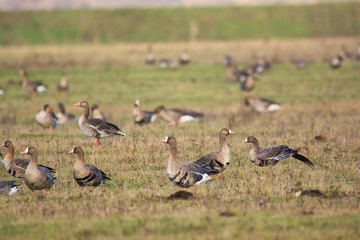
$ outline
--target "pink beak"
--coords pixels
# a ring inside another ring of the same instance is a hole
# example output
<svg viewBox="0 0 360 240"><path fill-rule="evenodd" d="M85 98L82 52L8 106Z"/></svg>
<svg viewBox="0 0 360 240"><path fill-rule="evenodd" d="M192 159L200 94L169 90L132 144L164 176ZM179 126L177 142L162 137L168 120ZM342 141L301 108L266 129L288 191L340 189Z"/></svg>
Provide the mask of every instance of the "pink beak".
<svg viewBox="0 0 360 240"><path fill-rule="evenodd" d="M26 153L28 152L25 151L21 152L21 154L28 154Z"/></svg>
<svg viewBox="0 0 360 240"><path fill-rule="evenodd" d="M75 152L72 150L67 153L72 154Z"/></svg>
<svg viewBox="0 0 360 240"><path fill-rule="evenodd" d="M76 103L73 105L79 107L80 106L80 102Z"/></svg>
<svg viewBox="0 0 360 240"><path fill-rule="evenodd" d="M229 134L235 134L235 132L231 130L229 130Z"/></svg>
<svg viewBox="0 0 360 240"><path fill-rule="evenodd" d="M242 143L247 143L248 142L246 138Z"/></svg>

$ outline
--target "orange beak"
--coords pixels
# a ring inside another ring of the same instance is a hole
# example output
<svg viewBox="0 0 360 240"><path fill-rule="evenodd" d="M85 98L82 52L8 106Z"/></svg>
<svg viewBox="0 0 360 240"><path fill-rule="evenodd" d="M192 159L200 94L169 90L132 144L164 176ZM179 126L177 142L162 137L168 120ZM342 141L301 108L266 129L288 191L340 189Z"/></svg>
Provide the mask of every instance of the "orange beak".
<svg viewBox="0 0 360 240"><path fill-rule="evenodd" d="M235 132L229 129L229 134L235 134Z"/></svg>
<svg viewBox="0 0 360 240"><path fill-rule="evenodd" d="M76 103L75 102L74 106L80 107L80 102Z"/></svg>
<svg viewBox="0 0 360 240"><path fill-rule="evenodd" d="M47 113L51 113L51 109L49 108L47 108Z"/></svg>

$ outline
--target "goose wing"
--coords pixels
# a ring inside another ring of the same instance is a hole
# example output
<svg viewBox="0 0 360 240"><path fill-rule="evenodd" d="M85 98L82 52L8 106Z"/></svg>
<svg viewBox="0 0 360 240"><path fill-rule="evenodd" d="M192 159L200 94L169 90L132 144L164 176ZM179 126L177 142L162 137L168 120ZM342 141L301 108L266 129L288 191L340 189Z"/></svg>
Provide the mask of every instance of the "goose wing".
<svg viewBox="0 0 360 240"><path fill-rule="evenodd" d="M297 153L297 151L289 148L287 145L272 145L259 149L258 159L265 161L268 160L280 160L288 158Z"/></svg>
<svg viewBox="0 0 360 240"><path fill-rule="evenodd" d="M116 125L109 122L107 122L101 119L93 118L94 119L90 119L86 120L86 124L91 128L92 128L101 134L111 134L124 135L126 134L122 132L121 129L116 126Z"/></svg>

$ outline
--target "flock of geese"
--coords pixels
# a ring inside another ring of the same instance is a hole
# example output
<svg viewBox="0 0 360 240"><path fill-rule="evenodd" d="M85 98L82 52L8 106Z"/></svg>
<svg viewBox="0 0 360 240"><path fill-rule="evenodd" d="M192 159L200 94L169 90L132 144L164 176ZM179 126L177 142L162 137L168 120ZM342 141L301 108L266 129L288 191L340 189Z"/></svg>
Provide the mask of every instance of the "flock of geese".
<svg viewBox="0 0 360 240"><path fill-rule="evenodd" d="M168 178L173 184L182 188L188 188L212 180L212 174L217 180L219 174L225 171L230 166L231 153L226 141L228 136L236 133L228 128L222 128L219 134L220 149L203 156L193 162L183 162L178 160L177 153L177 142L175 136L167 136L162 142L169 145L170 149L166 172ZM22 184L12 181L0 181L0 193L7 193L11 195L17 191L22 185L26 185L33 195L36 190L45 190L48 195L51 188L55 183L55 169L37 163L37 150L30 146L20 153L29 155L31 159L14 157L14 144L8 139L0 147L9 149L2 161L7 172L14 177L22 180ZM116 124L108 122L98 106L94 104L91 108L86 100L81 100L73 105L83 109L82 115L78 119L79 127L83 134L94 139L94 144L98 146L101 138L116 136L127 136ZM249 136L242 142L253 144L249 154L251 162L260 167L272 167L282 160L292 157L311 167L315 167L313 163L295 149L291 149L286 145L273 145L261 148L257 139L253 136ZM134 101L133 122L140 125L148 124L154 121L159 117L173 125L196 121L204 117L205 114L188 109L170 108L163 106L158 106L152 112L140 109L140 100ZM253 90L255 86L256 76L271 68L271 64L265 59L264 55L260 53L258 62L244 69L237 68L234 59L228 55L224 56L223 60L229 80L241 83L240 90L249 92ZM85 164L83 151L81 147L77 146L67 153L72 154L77 154L78 158L73 169L73 176L83 192L86 186L92 187L93 193L102 182L110 179L104 172L94 165ZM45 104L35 116L36 122L44 128L52 130L58 126L77 121L76 115L67 113L63 104L59 103L59 113L55 114L49 104ZM244 103L258 112L268 112L282 109L281 105L271 100L250 96L245 97ZM37 93L47 91L47 86L39 81L30 81L26 70L22 70L23 81L21 86L30 93L31 98L36 97ZM62 76L57 87L57 96L66 95L69 88L65 70L62 70ZM150 46L144 63L151 65L157 63ZM347 54L343 53L336 57L337 61L332 59L329 64L334 68L339 68L342 60ZM179 60L179 64L185 65L190 63L190 57L185 49ZM160 67L165 61L159 60ZM6 93L1 87L0 94Z"/></svg>

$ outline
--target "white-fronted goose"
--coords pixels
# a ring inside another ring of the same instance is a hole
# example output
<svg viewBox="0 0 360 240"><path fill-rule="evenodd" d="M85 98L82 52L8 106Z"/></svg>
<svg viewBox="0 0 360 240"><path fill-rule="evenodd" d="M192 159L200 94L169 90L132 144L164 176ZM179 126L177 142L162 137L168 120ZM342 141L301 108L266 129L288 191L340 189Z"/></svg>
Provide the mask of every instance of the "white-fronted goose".
<svg viewBox="0 0 360 240"><path fill-rule="evenodd" d="M279 160L285 159L291 157L295 158L301 161L311 167L315 166L311 161L302 155L298 154L298 150L294 150L290 148L286 145L273 145L262 148L259 147L258 140L253 136L248 136L242 143L252 143L252 148L250 152L250 160L255 164L261 167L268 166L273 166L277 164Z"/></svg>
<svg viewBox="0 0 360 240"><path fill-rule="evenodd" d="M147 54L145 58L145 64L150 65L154 65L156 63L156 59L152 51L152 45L149 44L147 50Z"/></svg>
<svg viewBox="0 0 360 240"><path fill-rule="evenodd" d="M6 93L5 88L4 90L1 86L0 89L0 95L4 95Z"/></svg>
<svg viewBox="0 0 360 240"><path fill-rule="evenodd" d="M152 118L154 114L154 112L146 111L140 109L140 102L139 100L135 100L134 105L133 115L133 119L135 123L140 125L147 124L151 123Z"/></svg>
<svg viewBox="0 0 360 240"><path fill-rule="evenodd" d="M66 96L66 94L69 88L69 86L66 75L66 70L64 69L63 68L61 74L62 74L61 78L57 86L57 96L60 96L61 93Z"/></svg>
<svg viewBox="0 0 360 240"><path fill-rule="evenodd" d="M18 182L12 181L0 181L0 194L7 194L12 195L17 192L17 190L23 186L16 183Z"/></svg>
<svg viewBox="0 0 360 240"><path fill-rule="evenodd" d="M67 153L73 154L77 154L78 155L78 159L75 164L74 166L73 175L74 178L81 188L81 189L83 193L83 187L88 186L92 186L93 188L93 192L97 191L96 190L96 187L100 185L103 181L107 180L111 180L106 174L95 166L94 165L86 164L84 162L84 153L81 147L76 147Z"/></svg>
<svg viewBox="0 0 360 240"><path fill-rule="evenodd" d="M174 108L166 108L163 106L158 106L154 111L154 118L158 116L169 122L171 123L169 124L179 124L194 121L198 121L200 117L201 118L205 116L204 115L203 113L196 112L191 110Z"/></svg>
<svg viewBox="0 0 360 240"><path fill-rule="evenodd" d="M36 122L45 129L45 128L49 128L51 132L55 127L60 125L60 122L59 122L57 117L53 111L52 110L49 104L45 104L41 110L41 111L36 114L35 117Z"/></svg>
<svg viewBox="0 0 360 240"><path fill-rule="evenodd" d="M189 162L179 162L177 159L177 142L175 138L176 137L168 136L162 142L166 143L170 145L170 154L167 165L167 175L170 181L175 185L184 188L188 188L194 185L198 185L204 182L211 180L208 174L212 173L209 168L200 166L196 164Z"/></svg>
<svg viewBox="0 0 360 240"><path fill-rule="evenodd" d="M282 106L278 103L274 102L274 101L262 98L259 98L251 96L247 96L244 102L246 106L249 106L258 112L269 112L279 110L283 109L282 108Z"/></svg>
<svg viewBox="0 0 360 240"><path fill-rule="evenodd" d="M87 136L95 138L94 142L96 146L98 146L100 138L103 138L112 136L117 135L126 136L126 134L119 129L117 125L104 121L105 120L95 118L89 119L89 113L90 111L88 102L84 100L83 100L73 105L75 106L83 108L84 110L83 114L81 116L78 121L81 131Z"/></svg>
<svg viewBox="0 0 360 240"><path fill-rule="evenodd" d="M179 64L183 66L186 65L190 64L191 60L189 55L187 49L184 49L181 53L179 60Z"/></svg>
<svg viewBox="0 0 360 240"><path fill-rule="evenodd" d="M342 60L343 62L343 57L339 55L340 56L333 57L330 61L330 67L333 69L339 69L341 66Z"/></svg>
<svg viewBox="0 0 360 240"><path fill-rule="evenodd" d="M216 174L216 179L218 176L218 174L222 172L229 166L231 157L229 148L227 145L226 141L226 137L231 134L235 134L236 133L227 128L223 128L220 132L219 137L220 146L220 150L216 152L212 152L206 155L205 155L196 161L194 163L198 165L210 168L212 170L212 174Z"/></svg>
<svg viewBox="0 0 360 240"><path fill-rule="evenodd" d="M56 115L61 125L68 123L75 122L77 118L76 117L75 115L71 114L66 112L64 105L61 102L60 104L59 102L58 107L60 111Z"/></svg>
<svg viewBox="0 0 360 240"><path fill-rule="evenodd" d="M42 166L37 165L37 152L35 148L33 147L28 147L21 154L29 154L31 158L30 162L27 167L25 172L24 179L26 185L30 190L33 195L35 190L46 190L47 195L51 194L50 193L50 188L55 184L54 181L56 177L52 175L51 171L47 168Z"/></svg>
<svg viewBox="0 0 360 240"><path fill-rule="evenodd" d="M29 80L29 77L27 71L23 69L20 72L23 77L23 81L22 85L25 90L30 92L31 93L31 97L36 97L36 95L38 92L42 92L46 91L48 87L40 81L36 81L34 82Z"/></svg>
<svg viewBox="0 0 360 240"><path fill-rule="evenodd" d="M25 171L30 162L30 160L22 158L14 158L14 147L12 142L8 140L3 143L5 144L0 145L0 148L4 147L8 149L8 152L5 157L3 161L5 168L8 173L14 177L18 178L23 179L25 174ZM39 166L46 168L51 172L55 173L55 169L46 166L40 165Z"/></svg>
<svg viewBox="0 0 360 240"><path fill-rule="evenodd" d="M91 106L91 113L90 118L94 118L101 119L105 121L106 121L106 119L105 115L100 109L98 105L95 104Z"/></svg>

